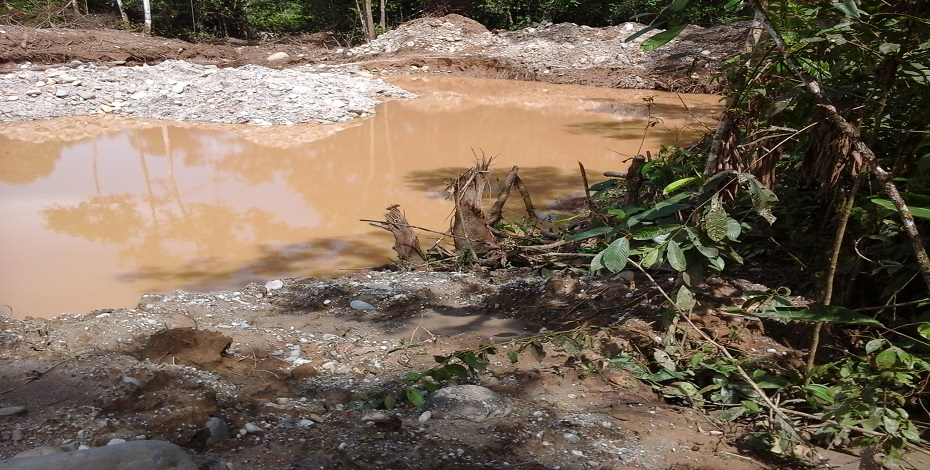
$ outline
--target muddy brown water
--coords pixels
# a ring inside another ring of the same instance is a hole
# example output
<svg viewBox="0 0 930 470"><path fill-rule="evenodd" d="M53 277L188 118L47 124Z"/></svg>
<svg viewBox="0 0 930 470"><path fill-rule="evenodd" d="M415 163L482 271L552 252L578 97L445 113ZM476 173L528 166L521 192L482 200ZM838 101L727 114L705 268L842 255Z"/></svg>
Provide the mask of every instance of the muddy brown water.
<svg viewBox="0 0 930 470"><path fill-rule="evenodd" d="M387 205L400 204L412 224L442 231L448 227L451 204L446 198L444 181L464 170L479 155L493 156L500 177L515 164L539 207L582 193L577 162L582 161L595 182L605 170L622 171L629 156L693 138L704 123L710 125L719 109L717 97L477 79L393 78L393 82L423 96L419 99L383 103L374 117L343 125L260 128L102 118L72 118L0 126L0 314L47 317L62 313L135 306L143 292L232 290L254 281L338 273L382 264L392 258L390 235L359 220L380 219ZM420 234L424 244L437 239L433 234ZM659 123L647 130L648 113Z"/></svg>

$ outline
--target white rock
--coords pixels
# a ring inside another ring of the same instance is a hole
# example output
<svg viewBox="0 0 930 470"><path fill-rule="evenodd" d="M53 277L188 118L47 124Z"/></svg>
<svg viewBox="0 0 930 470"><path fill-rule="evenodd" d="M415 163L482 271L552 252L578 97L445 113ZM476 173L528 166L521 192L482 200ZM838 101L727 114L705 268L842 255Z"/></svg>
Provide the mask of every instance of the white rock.
<svg viewBox="0 0 930 470"><path fill-rule="evenodd" d="M243 429L248 433L255 433L260 432L263 430L261 428L253 423L249 422L244 425Z"/></svg>
<svg viewBox="0 0 930 470"><path fill-rule="evenodd" d="M142 382L135 378L127 376L125 376L121 379L123 383L132 384L138 387L142 387L143 386Z"/></svg>
<svg viewBox="0 0 930 470"><path fill-rule="evenodd" d="M283 52L277 52L270 55L265 59L269 62L271 62L282 61L288 59L290 57L287 53Z"/></svg>

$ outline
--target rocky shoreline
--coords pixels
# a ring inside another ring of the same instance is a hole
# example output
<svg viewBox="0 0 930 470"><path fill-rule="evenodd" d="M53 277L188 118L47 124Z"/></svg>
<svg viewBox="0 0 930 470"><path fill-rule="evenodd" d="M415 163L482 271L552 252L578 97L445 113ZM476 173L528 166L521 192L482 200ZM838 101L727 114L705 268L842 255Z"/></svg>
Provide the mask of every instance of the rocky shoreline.
<svg viewBox="0 0 930 470"><path fill-rule="evenodd" d="M377 102L394 98L414 98L413 94L374 78L366 72L348 73L331 73L328 65L302 66L285 69L273 69L257 65L229 68L171 60L152 66L144 65L131 67L90 64L74 61L68 66L47 68L24 64L19 72L0 76L0 121L31 120L70 116L112 115L173 121L200 121L214 123L264 125L316 122L325 124L343 122L372 114Z"/></svg>

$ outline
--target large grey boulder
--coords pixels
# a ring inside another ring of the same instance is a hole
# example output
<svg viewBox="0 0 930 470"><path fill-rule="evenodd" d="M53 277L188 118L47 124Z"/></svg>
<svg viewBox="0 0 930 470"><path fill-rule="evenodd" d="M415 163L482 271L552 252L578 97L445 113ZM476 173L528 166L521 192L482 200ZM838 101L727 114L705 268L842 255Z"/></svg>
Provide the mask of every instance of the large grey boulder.
<svg viewBox="0 0 930 470"><path fill-rule="evenodd" d="M491 418L507 416L512 410L507 400L495 392L487 388L475 385L461 385L441 389L430 395L428 402L428 408L431 412L433 417L440 419L466 419L476 422L481 422Z"/></svg>
<svg viewBox="0 0 930 470"><path fill-rule="evenodd" d="M198 468L184 449L170 442L153 440L149 441L135 441L95 448L33 457L20 457L0 461L0 470L165 470L197 470Z"/></svg>

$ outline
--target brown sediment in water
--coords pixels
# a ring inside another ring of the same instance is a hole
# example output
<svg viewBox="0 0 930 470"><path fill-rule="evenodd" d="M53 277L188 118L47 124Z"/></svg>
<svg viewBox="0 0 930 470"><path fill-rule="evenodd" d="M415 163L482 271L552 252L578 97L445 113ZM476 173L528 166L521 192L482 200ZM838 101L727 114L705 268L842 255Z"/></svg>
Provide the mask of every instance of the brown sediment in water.
<svg viewBox="0 0 930 470"><path fill-rule="evenodd" d="M15 316L49 316L64 312L135 305L141 292L227 289L271 278L328 274L382 264L392 257L390 236L358 220L379 218L389 204L400 204L412 224L442 231L448 228L451 205L445 198L445 181L471 165L477 154L493 155L501 176L514 164L539 206L579 194L582 189L576 163L580 160L594 177L605 170L622 171L628 157L672 143L687 143L703 128L696 118L710 123L718 107L715 96L686 96L691 111L684 109L678 96L650 92L455 78L447 79L396 77L392 81L423 96L417 100L384 102L375 117L335 127L312 125L268 128L110 119L71 119L0 125L0 213L7 222L0 229L0 303L12 306ZM647 111L662 122L647 129ZM646 97L655 97L648 109ZM436 237L424 235L425 244Z"/></svg>

